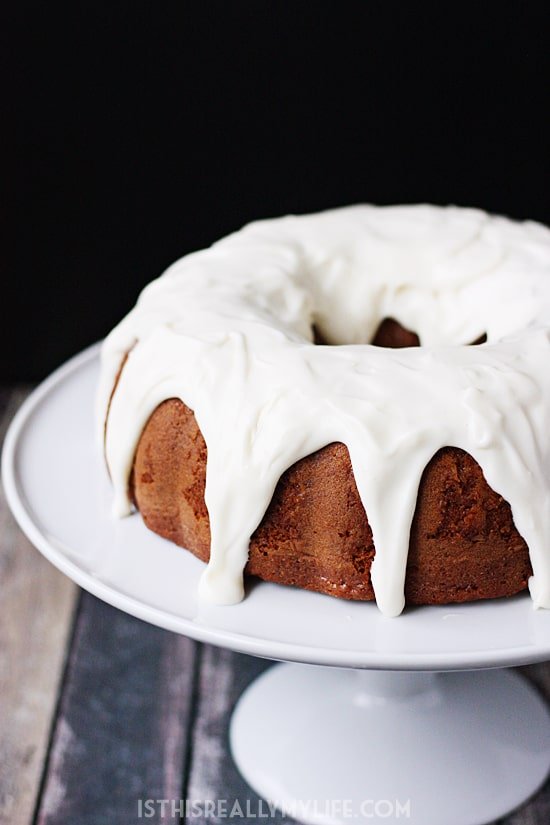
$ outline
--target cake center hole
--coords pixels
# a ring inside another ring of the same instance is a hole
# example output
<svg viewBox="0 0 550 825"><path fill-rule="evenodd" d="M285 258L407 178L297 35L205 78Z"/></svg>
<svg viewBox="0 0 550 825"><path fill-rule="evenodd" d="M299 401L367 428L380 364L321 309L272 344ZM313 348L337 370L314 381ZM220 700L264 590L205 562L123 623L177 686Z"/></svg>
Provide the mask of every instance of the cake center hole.
<svg viewBox="0 0 550 825"><path fill-rule="evenodd" d="M382 347L390 348L417 347L421 346L419 336L414 332L406 328L393 318L385 318L380 324L371 342L372 345Z"/></svg>
<svg viewBox="0 0 550 825"><path fill-rule="evenodd" d="M417 333L406 328L393 318L388 317L382 320L376 332L371 341L372 345L380 347L389 348L420 347L421 343ZM328 344L316 326L313 329L315 344L324 345ZM479 345L487 342L487 336L485 333L474 341L470 342L470 345Z"/></svg>

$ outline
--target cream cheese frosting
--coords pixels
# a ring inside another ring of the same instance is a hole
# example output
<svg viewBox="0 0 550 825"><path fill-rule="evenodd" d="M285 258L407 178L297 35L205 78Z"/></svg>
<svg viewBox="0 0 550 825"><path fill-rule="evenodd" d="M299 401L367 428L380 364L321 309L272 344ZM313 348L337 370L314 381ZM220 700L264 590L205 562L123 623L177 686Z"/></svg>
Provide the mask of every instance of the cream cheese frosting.
<svg viewBox="0 0 550 825"><path fill-rule="evenodd" d="M479 463L490 486L510 503L515 524L528 545L533 572L529 586L535 607L550 607L550 229L534 222L517 222L474 209L420 205L382 207L359 205L315 214L257 221L201 251L183 257L143 291L135 307L104 341L97 415L99 432L105 427L105 455L114 488L114 512L121 517L131 512L128 481L138 440L150 415L164 399L179 398L193 411L207 446L206 500L211 530L210 561L200 580L200 598L227 605L243 598L243 575L250 537L262 520L281 474L298 460L334 441L348 447L360 499L368 515L376 551L371 573L378 608L390 617L402 612L410 529L421 475L432 456L445 445L463 448ZM423 347L392 350L369 345L382 319L390 316L418 334ZM313 344L314 326L328 345ZM466 345L485 334L488 342L476 347ZM126 356L114 395L112 388Z"/></svg>

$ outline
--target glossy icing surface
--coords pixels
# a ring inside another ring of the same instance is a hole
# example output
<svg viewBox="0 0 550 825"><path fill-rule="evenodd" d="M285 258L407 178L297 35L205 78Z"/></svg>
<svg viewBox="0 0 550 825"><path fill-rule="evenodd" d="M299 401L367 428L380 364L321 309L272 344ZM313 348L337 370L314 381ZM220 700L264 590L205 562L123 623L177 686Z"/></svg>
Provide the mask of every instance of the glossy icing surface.
<svg viewBox="0 0 550 825"><path fill-rule="evenodd" d="M360 496L368 516L376 551L371 573L378 606L388 616L398 615L404 607L404 584L410 530L421 473L436 451L446 445L463 448L478 461L490 486L510 502L516 526L528 544L533 570L529 588L536 607L550 607L550 280L550 230L533 222L519 223L478 210L427 205L383 207L365 205L253 223L204 250L182 258L143 291L136 306L106 339L102 351L102 377L98 397L98 426L101 432L108 412L104 449L114 488L116 514L129 514L128 480L139 435L158 403L175 396L193 410L208 448L205 498L211 525L211 559L200 582L202 598L228 605L241 599L250 536L261 521L281 474L294 462L335 440L347 444ZM419 335L423 347L393 350L368 345L381 320L390 316ZM314 324L326 341L339 346L313 345ZM128 355L109 409L109 400L121 362ZM473 347L465 345L486 333L488 343Z"/></svg>

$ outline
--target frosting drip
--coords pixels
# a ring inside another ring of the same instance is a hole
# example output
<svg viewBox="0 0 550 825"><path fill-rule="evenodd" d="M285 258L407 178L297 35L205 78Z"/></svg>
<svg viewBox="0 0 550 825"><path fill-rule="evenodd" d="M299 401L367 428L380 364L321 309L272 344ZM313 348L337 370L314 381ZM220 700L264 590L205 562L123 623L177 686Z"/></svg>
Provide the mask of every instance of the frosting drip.
<svg viewBox="0 0 550 825"><path fill-rule="evenodd" d="M529 547L533 573L529 586L536 607L550 607L550 368L550 230L533 222L519 223L472 209L427 206L376 207L367 205L253 223L205 250L183 257L143 291L136 306L104 341L97 421L101 433L108 412L104 446L119 516L129 513L128 480L138 439L150 415L162 401L176 396L193 411L208 448L205 498L211 524L211 557L200 583L200 597L226 605L241 600L250 536L262 520L280 476L291 464L332 442L342 441L349 450L357 487L371 527L376 551L371 573L378 608L389 617L402 611L409 536L421 474L432 456L445 445L463 448L479 463L490 486L510 503L516 526ZM390 316L419 335L423 347L389 350L368 345L382 319ZM313 345L314 324L326 341L339 346ZM112 389L126 353L128 357L109 407ZM473 347L464 345L486 333L488 343Z"/></svg>

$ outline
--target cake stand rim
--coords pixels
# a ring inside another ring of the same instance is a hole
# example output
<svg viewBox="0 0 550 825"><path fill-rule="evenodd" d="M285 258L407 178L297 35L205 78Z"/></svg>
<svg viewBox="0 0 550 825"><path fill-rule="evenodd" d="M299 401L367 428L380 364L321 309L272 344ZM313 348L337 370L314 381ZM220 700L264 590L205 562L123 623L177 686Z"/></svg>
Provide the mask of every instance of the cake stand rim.
<svg viewBox="0 0 550 825"><path fill-rule="evenodd" d="M19 408L9 426L4 441L2 452L2 481L8 505L21 530L45 558L83 589L111 605L135 617L165 629L185 635L194 640L233 650L237 652L274 660L328 666L380 670L405 670L442 671L495 668L529 664L550 659L550 636L546 645L521 645L489 650L473 650L469 652L421 652L369 651L304 645L246 635L203 624L167 611L160 610L120 591L80 567L64 554L38 526L25 502L25 495L18 482L16 462L17 451L24 436L25 426L31 416L53 390L98 358L101 342L97 342L71 358L54 371L32 391Z"/></svg>

